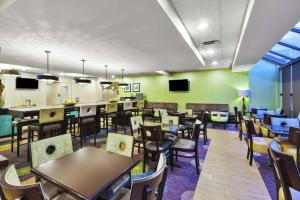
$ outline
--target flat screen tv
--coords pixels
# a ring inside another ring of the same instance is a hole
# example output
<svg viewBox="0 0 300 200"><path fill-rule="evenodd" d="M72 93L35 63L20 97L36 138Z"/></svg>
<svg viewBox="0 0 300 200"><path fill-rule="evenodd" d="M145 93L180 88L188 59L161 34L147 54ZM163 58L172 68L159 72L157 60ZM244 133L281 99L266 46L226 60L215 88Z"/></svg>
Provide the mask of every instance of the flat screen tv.
<svg viewBox="0 0 300 200"><path fill-rule="evenodd" d="M180 80L169 80L169 91L188 91L189 89L189 81L186 79L182 79Z"/></svg>
<svg viewBox="0 0 300 200"><path fill-rule="evenodd" d="M16 88L19 89L38 89L38 81L37 79L23 78L17 77L16 80Z"/></svg>

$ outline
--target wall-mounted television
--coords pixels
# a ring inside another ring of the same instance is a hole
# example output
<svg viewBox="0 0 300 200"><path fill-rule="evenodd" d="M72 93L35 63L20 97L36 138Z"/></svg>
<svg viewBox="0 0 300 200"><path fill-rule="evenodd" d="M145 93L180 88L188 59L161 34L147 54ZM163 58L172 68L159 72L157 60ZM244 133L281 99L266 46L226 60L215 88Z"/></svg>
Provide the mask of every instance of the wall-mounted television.
<svg viewBox="0 0 300 200"><path fill-rule="evenodd" d="M169 91L188 91L189 89L189 83L188 79L181 79L179 80L169 80Z"/></svg>
<svg viewBox="0 0 300 200"><path fill-rule="evenodd" d="M39 83L37 79L24 78L18 77L16 79L16 88L19 89L38 89L38 87Z"/></svg>

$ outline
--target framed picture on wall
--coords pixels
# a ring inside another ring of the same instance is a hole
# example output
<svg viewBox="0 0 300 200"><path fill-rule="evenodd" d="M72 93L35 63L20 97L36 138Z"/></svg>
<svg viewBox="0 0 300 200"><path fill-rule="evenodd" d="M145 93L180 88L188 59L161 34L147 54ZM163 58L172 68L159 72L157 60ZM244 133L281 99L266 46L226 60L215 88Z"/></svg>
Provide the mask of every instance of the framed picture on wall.
<svg viewBox="0 0 300 200"><path fill-rule="evenodd" d="M131 84L129 84L124 88L124 92L131 92Z"/></svg>
<svg viewBox="0 0 300 200"><path fill-rule="evenodd" d="M140 83L134 83L133 82L132 87L133 92L140 92Z"/></svg>

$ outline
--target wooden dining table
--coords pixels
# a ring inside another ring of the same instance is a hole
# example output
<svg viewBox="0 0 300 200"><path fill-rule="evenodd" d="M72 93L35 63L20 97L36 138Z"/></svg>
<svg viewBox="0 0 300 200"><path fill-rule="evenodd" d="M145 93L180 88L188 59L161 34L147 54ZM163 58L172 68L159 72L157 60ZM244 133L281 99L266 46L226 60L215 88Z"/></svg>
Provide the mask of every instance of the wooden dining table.
<svg viewBox="0 0 300 200"><path fill-rule="evenodd" d="M141 161L138 159L127 157L95 148L96 147L86 147L70 154L43 164L35 168L31 169L31 172L38 177L51 183L60 188L77 199L92 200L97 199L101 194L123 176L126 174L130 174L131 170Z"/></svg>

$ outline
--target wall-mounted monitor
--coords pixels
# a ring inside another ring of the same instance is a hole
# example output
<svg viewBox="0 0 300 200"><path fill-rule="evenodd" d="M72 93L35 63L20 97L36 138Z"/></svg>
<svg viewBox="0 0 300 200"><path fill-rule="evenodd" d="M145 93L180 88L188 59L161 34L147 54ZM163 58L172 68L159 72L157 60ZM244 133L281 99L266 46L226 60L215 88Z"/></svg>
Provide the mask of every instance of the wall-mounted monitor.
<svg viewBox="0 0 300 200"><path fill-rule="evenodd" d="M182 79L180 80L169 80L169 91L188 91L189 89L189 83L188 79Z"/></svg>
<svg viewBox="0 0 300 200"><path fill-rule="evenodd" d="M39 83L37 79L23 78L17 77L16 80L16 88L19 89L38 89Z"/></svg>

